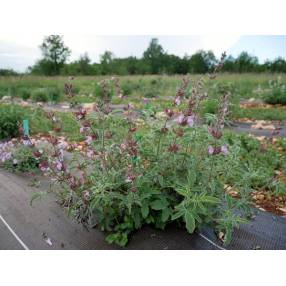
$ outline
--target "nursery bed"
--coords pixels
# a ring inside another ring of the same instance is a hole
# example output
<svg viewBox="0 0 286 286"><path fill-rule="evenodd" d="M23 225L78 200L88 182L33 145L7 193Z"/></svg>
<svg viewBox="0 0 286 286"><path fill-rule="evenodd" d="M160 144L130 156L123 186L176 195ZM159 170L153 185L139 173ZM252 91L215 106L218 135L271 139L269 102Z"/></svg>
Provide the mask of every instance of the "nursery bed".
<svg viewBox="0 0 286 286"><path fill-rule="evenodd" d="M88 231L68 217L64 212L61 206L56 203L54 196L50 194L41 201L37 202L31 207L29 203L32 193L41 191L39 189L27 186L29 181L27 177L11 174L2 170L0 172L0 213L15 233L29 249L120 249L116 246L107 244L104 239L104 234L95 228ZM126 249L152 249L165 250L169 249L188 250L243 249L286 249L286 219L264 212L256 210L257 214L254 220L248 224L244 225L239 229L235 230L232 243L228 247L224 247L216 237L212 230L207 229L201 230L194 234L190 235L183 229L179 229L174 225L168 226L165 231L157 230L147 226L136 232L132 236ZM0 249L24 249L1 220L0 225ZM50 238L52 245L48 244L45 240L45 236ZM45 184L41 187L45 188Z"/></svg>

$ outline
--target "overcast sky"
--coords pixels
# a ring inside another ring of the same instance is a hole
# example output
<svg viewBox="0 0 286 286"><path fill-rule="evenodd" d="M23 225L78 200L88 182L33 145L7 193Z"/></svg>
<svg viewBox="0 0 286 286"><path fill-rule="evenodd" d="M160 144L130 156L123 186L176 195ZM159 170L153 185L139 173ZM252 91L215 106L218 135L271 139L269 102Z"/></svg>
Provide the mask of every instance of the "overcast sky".
<svg viewBox="0 0 286 286"><path fill-rule="evenodd" d="M279 56L286 57L286 36L240 36L238 35L196 36L104 36L66 34L64 37L65 44L73 51L70 60L76 60L82 53L87 52L93 61L98 61L101 54L107 50L111 51L118 57L134 56L141 57L144 51L147 47L152 37L158 38L159 42L168 53L184 56L186 54L190 55L200 49L211 50L218 56L224 51L235 56L236 56L242 51L247 51L252 54L258 56L260 63L267 59L273 59ZM41 57L39 47L45 35L24 35L26 34L17 35L9 34L11 35L0 36L0 68L11 68L20 71L25 71L29 65L33 65L35 61Z"/></svg>

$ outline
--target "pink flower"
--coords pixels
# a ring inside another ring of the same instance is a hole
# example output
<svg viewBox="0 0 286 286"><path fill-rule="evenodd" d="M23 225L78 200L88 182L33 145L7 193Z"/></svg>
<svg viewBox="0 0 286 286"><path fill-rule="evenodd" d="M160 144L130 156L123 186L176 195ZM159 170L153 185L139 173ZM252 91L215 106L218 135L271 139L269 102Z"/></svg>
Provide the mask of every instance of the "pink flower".
<svg viewBox="0 0 286 286"><path fill-rule="evenodd" d="M92 150L88 150L86 154L87 154L87 157L91 159L94 158L95 154L96 153Z"/></svg>
<svg viewBox="0 0 286 286"><path fill-rule="evenodd" d="M221 148L221 152L225 155L227 155L229 153L228 148L226 145L223 145Z"/></svg>
<svg viewBox="0 0 286 286"><path fill-rule="evenodd" d="M143 103L145 104L147 104L151 101L147 98L143 98Z"/></svg>
<svg viewBox="0 0 286 286"><path fill-rule="evenodd" d="M56 169L59 171L61 171L63 167L63 165L61 161L57 161L56 164Z"/></svg>
<svg viewBox="0 0 286 286"><path fill-rule="evenodd" d="M185 119L185 118L183 114L180 114L177 119L176 121L180 124L183 124Z"/></svg>
<svg viewBox="0 0 286 286"><path fill-rule="evenodd" d="M214 128L209 128L208 130L211 135L215 138L218 139L222 137L222 132L218 130L212 129Z"/></svg>
<svg viewBox="0 0 286 286"><path fill-rule="evenodd" d="M208 147L208 152L210 155L214 154L214 148L211 146Z"/></svg>
<svg viewBox="0 0 286 286"><path fill-rule="evenodd" d="M174 101L175 105L177 105L177 106L181 104L181 100L180 97L176 97Z"/></svg>
<svg viewBox="0 0 286 286"><path fill-rule="evenodd" d="M81 109L77 112L75 112L76 119L79 120L84 119L86 115L87 111L83 108L79 108Z"/></svg>
<svg viewBox="0 0 286 286"><path fill-rule="evenodd" d="M194 116L188 116L187 119L187 124L190 126L188 127L193 127L194 123Z"/></svg>
<svg viewBox="0 0 286 286"><path fill-rule="evenodd" d="M40 170L43 172L45 172L49 170L49 165L47 161L43 161L45 162L41 162L39 165Z"/></svg>
<svg viewBox="0 0 286 286"><path fill-rule="evenodd" d="M93 140L92 137L93 136L87 136L85 141L89 146L91 144Z"/></svg>
<svg viewBox="0 0 286 286"><path fill-rule="evenodd" d="M165 109L165 112L167 116L171 118L174 114L174 112L170 109Z"/></svg>

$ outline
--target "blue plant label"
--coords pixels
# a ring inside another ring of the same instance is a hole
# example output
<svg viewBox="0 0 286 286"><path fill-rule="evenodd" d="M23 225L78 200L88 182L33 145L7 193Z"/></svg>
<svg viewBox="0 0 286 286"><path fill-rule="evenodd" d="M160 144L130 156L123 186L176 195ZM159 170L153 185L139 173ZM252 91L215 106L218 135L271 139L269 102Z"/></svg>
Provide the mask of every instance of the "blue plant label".
<svg viewBox="0 0 286 286"><path fill-rule="evenodd" d="M27 119L23 120L23 124L24 134L25 136L29 136L29 121L30 120Z"/></svg>

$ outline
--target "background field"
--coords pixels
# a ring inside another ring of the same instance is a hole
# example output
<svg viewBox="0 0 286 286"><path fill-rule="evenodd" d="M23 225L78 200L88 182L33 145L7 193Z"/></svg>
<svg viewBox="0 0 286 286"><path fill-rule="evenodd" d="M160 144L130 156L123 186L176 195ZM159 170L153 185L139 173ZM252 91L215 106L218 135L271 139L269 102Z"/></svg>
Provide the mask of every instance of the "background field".
<svg viewBox="0 0 286 286"><path fill-rule="evenodd" d="M231 94L232 112L232 118L239 118L261 119L274 120L282 120L286 119L286 109L281 105L263 107L254 105L251 109L241 108L240 103L245 100L254 99L262 102L266 95L272 92L268 83L279 80L281 86L285 86L286 80L286 74L250 74L220 74L215 81L207 79L206 90L209 95L209 99L204 103L204 107L201 113L214 113L216 109L216 101L222 88L229 90ZM142 108L144 104L143 99L149 99L155 109L159 111L163 110L172 104L172 99L181 83L182 76L152 75L145 75L141 76L123 76L119 77L120 86L126 98L121 99L113 95L112 104L125 104L129 102L133 102L138 109ZM67 102L71 100L64 94L64 84L68 81L68 77L54 77L32 76L5 77L0 77L0 98L6 96L13 98L20 98L36 102L40 101ZM110 76L81 76L73 78L72 82L76 96L72 100L78 103L88 103L97 101L98 91L98 83L103 79L110 79ZM190 80L195 80L201 77L201 75L190 75ZM282 95L284 101L286 101L286 90Z"/></svg>

